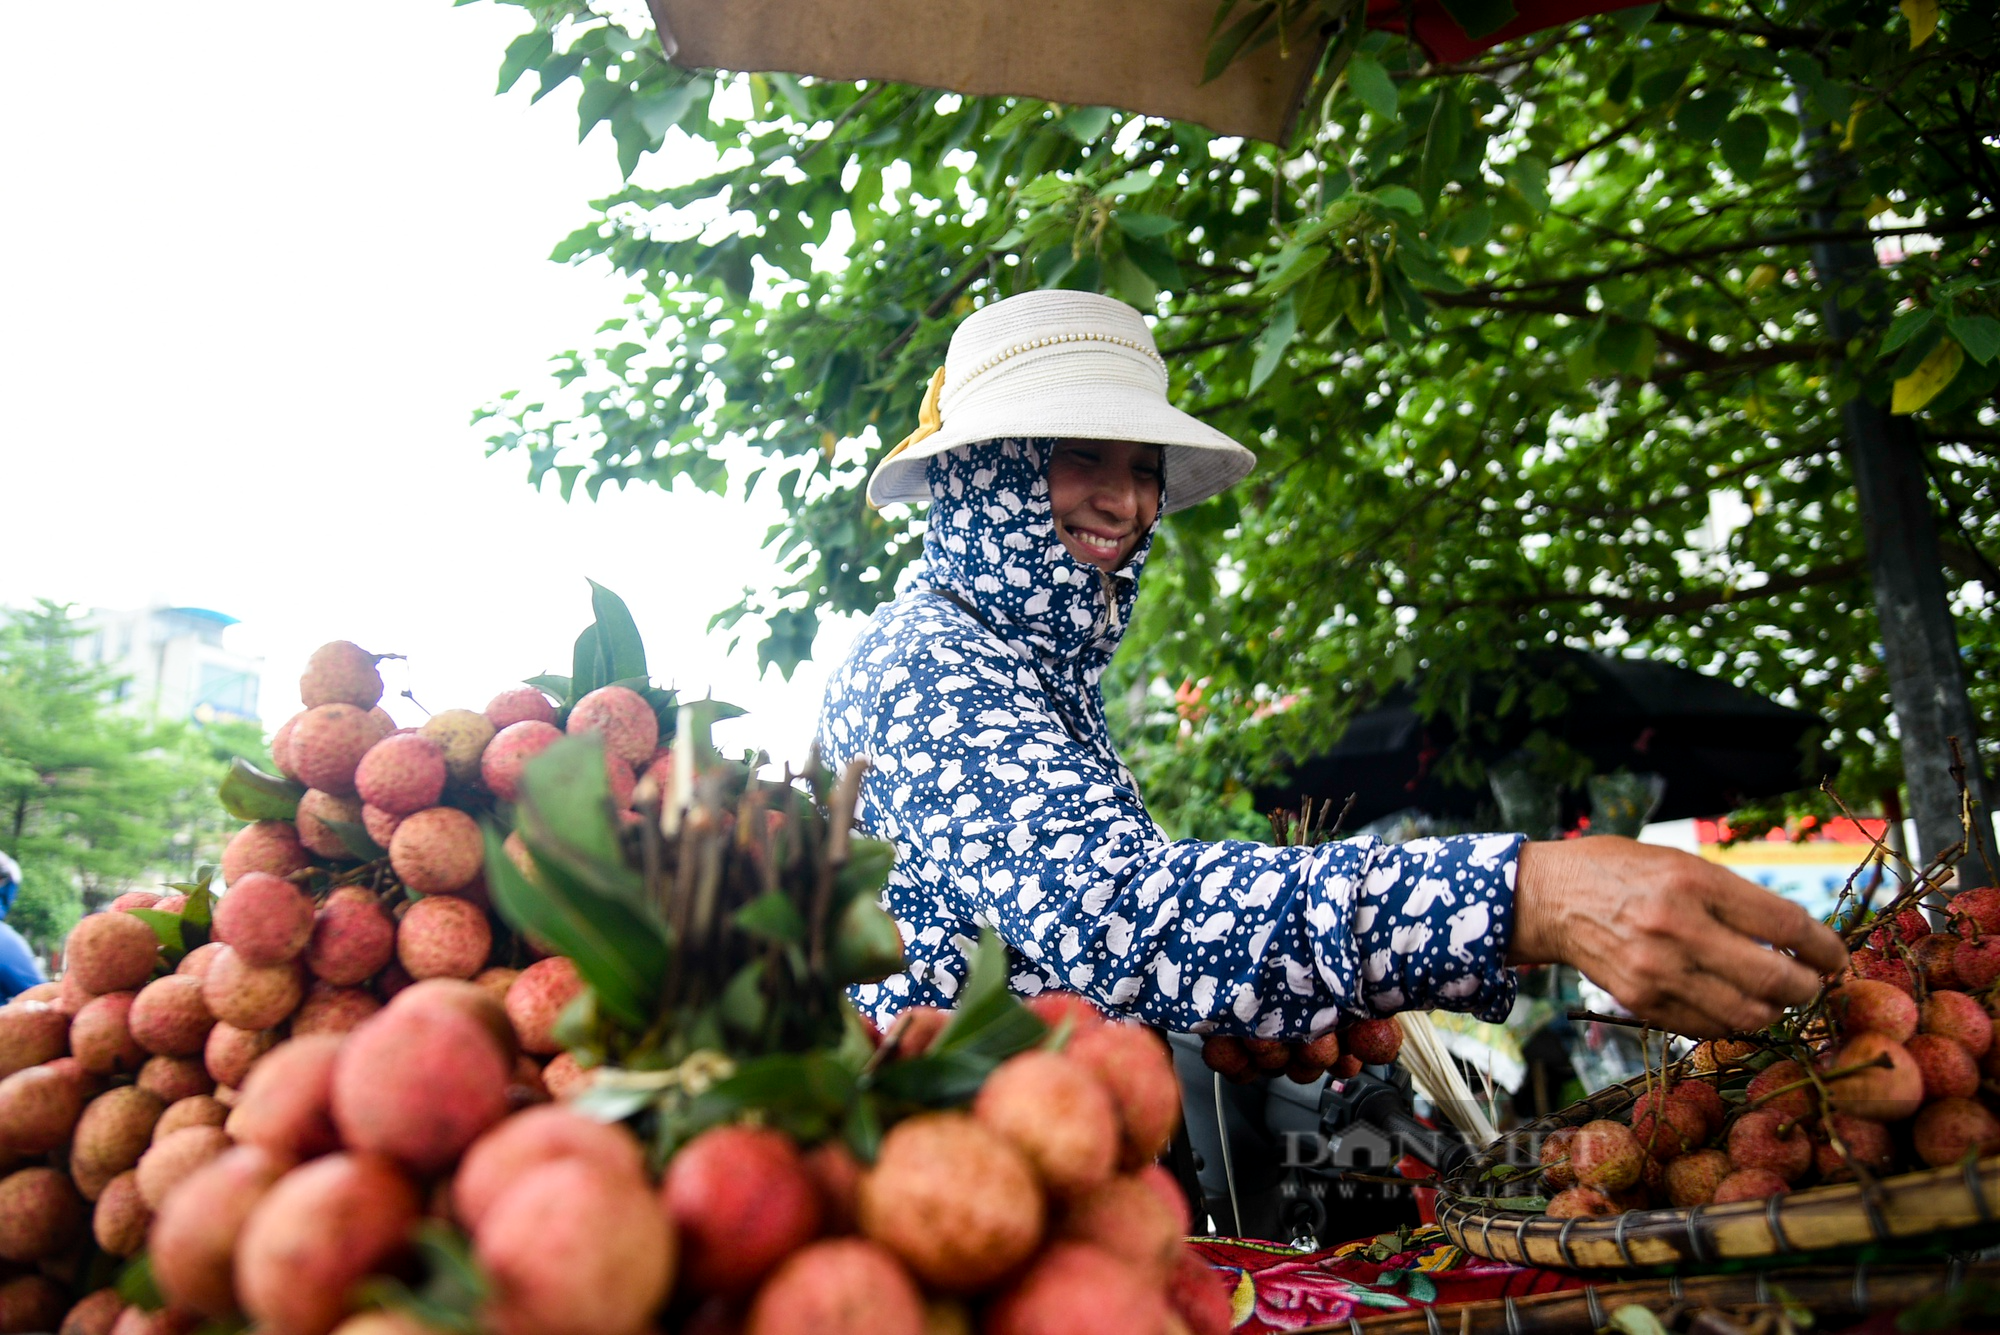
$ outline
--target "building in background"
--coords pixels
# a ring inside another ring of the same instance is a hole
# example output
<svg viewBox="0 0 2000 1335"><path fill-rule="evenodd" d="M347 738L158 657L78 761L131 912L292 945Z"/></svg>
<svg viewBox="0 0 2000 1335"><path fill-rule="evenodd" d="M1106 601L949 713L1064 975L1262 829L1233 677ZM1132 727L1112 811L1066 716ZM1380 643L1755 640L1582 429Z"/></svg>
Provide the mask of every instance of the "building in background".
<svg viewBox="0 0 2000 1335"><path fill-rule="evenodd" d="M133 611L93 609L81 624L86 633L76 644L80 657L124 677L118 700L132 712L159 719L183 719L206 723L222 721L257 721L263 658L234 653L224 643L224 631L237 619L209 609L193 607L156 607Z"/></svg>

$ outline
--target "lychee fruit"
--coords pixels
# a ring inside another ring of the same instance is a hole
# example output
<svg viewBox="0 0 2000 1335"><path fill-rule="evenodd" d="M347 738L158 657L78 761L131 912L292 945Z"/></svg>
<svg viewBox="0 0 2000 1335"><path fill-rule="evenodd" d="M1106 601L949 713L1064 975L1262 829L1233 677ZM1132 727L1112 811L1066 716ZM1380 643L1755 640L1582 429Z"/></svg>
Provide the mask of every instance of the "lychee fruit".
<svg viewBox="0 0 2000 1335"><path fill-rule="evenodd" d="M67 1249L83 1232L86 1210L69 1178L49 1167L28 1167L0 1179L0 1259L18 1263L30 1263L48 1259Z"/></svg>
<svg viewBox="0 0 2000 1335"><path fill-rule="evenodd" d="M604 737L607 751L629 766L638 767L649 759L658 741L658 721L652 707L641 695L629 688L615 685L600 688L587 694L572 707L566 726L569 736L600 732Z"/></svg>
<svg viewBox="0 0 2000 1335"><path fill-rule="evenodd" d="M288 881L262 873L250 873L233 885L217 900L213 913L214 938L229 944L245 963L256 966L282 965L300 955L311 935L315 908L311 897Z"/></svg>
<svg viewBox="0 0 2000 1335"><path fill-rule="evenodd" d="M91 1293L78 1301L63 1319L59 1335L111 1335L112 1326L125 1305L122 1297L115 1289L105 1288ZM22 1325L21 1329L35 1328Z"/></svg>
<svg viewBox="0 0 2000 1335"><path fill-rule="evenodd" d="M485 1028L510 1064L518 1054L518 1039L501 1002L495 1000L487 990L468 980L439 977L414 982L392 999L390 1006L401 1009L423 1006L441 1005L469 1016Z"/></svg>
<svg viewBox="0 0 2000 1335"><path fill-rule="evenodd" d="M224 883L228 886L247 873L258 872L281 877L287 877L310 866L310 858L300 841L295 827L288 821L266 820L246 825L233 836L224 849L221 862Z"/></svg>
<svg viewBox="0 0 2000 1335"><path fill-rule="evenodd" d="M70 1142L88 1095L83 1079L50 1063L26 1068L0 1080L0 1121L7 1149L22 1155L44 1154Z"/></svg>
<svg viewBox="0 0 2000 1335"><path fill-rule="evenodd" d="M407 816L437 804L448 776L443 751L436 742L415 732L389 735L373 745L361 759L355 773L355 788L363 802L395 816Z"/></svg>
<svg viewBox="0 0 2000 1335"><path fill-rule="evenodd" d="M1646 1154L1629 1126L1600 1118L1580 1126L1570 1145L1570 1164L1579 1185L1617 1192L1639 1182Z"/></svg>
<svg viewBox="0 0 2000 1335"><path fill-rule="evenodd" d="M356 796L356 772L364 755L388 734L368 712L351 705L335 703L309 709L297 720L289 739L290 758L302 781L309 787L341 797Z"/></svg>
<svg viewBox="0 0 2000 1335"><path fill-rule="evenodd" d="M211 941L187 952L175 969L176 974L193 977L199 980L205 979L209 967L223 948L223 943Z"/></svg>
<svg viewBox="0 0 2000 1335"><path fill-rule="evenodd" d="M123 991L135 991L150 978L158 961L158 939L149 924L127 913L98 913L85 916L70 933L65 950L66 971L74 976L79 987L94 996Z"/></svg>
<svg viewBox="0 0 2000 1335"><path fill-rule="evenodd" d="M306 965L317 978L336 985L351 986L373 978L395 955L396 925L371 892L357 887L334 891L316 914L312 934L305 952Z"/></svg>
<svg viewBox="0 0 2000 1335"><path fill-rule="evenodd" d="M1022 1005L1053 1030L1068 1022L1072 1033L1103 1024L1108 1018L1103 1011L1086 998L1076 993L1058 989L1049 989L1024 1000Z"/></svg>
<svg viewBox="0 0 2000 1335"><path fill-rule="evenodd" d="M1582 1186L1573 1186L1559 1192L1550 1198L1545 1214L1553 1219L1601 1217L1611 1216L1622 1212L1607 1195L1595 1188Z"/></svg>
<svg viewBox="0 0 2000 1335"><path fill-rule="evenodd" d="M1073 1197L1062 1212L1056 1233L1065 1239L1093 1244L1129 1263L1146 1276L1163 1281L1170 1273L1184 1242L1183 1211L1177 1211L1136 1175L1109 1179Z"/></svg>
<svg viewBox="0 0 2000 1335"><path fill-rule="evenodd" d="M1343 1050L1357 1057L1364 1065L1386 1065L1394 1062L1399 1053L1402 1040L1400 1025L1392 1018L1376 1018L1356 1021L1343 1027L1340 1032Z"/></svg>
<svg viewBox="0 0 2000 1335"><path fill-rule="evenodd" d="M157 1283L169 1302L221 1321L238 1312L233 1282L234 1256L247 1219L291 1164L256 1146L237 1146L210 1162L186 1180L163 1204L148 1235L148 1250Z"/></svg>
<svg viewBox="0 0 2000 1335"><path fill-rule="evenodd" d="M249 1073L226 1123L229 1136L239 1143L257 1144L287 1158L306 1159L337 1149L340 1142L331 1117L333 1071L343 1040L337 1035L319 1034L293 1038L272 1048Z"/></svg>
<svg viewBox="0 0 2000 1335"><path fill-rule="evenodd" d="M1742 1201L1766 1200L1771 1197L1788 1194L1791 1186L1784 1178L1768 1169L1760 1168L1745 1168L1730 1172L1717 1186L1711 1203L1718 1205Z"/></svg>
<svg viewBox="0 0 2000 1335"><path fill-rule="evenodd" d="M1757 1046L1752 1041L1737 1039L1716 1039L1699 1042L1691 1052L1690 1063L1696 1072L1713 1072L1742 1061L1757 1052Z"/></svg>
<svg viewBox="0 0 2000 1335"><path fill-rule="evenodd" d="M1731 1170L1730 1160L1724 1152L1713 1149L1703 1149L1676 1158L1664 1164L1664 1191L1668 1204L1678 1208L1686 1208L1711 1202L1717 1188Z"/></svg>
<svg viewBox="0 0 2000 1335"><path fill-rule="evenodd" d="M334 1122L348 1147L385 1153L420 1173L436 1172L457 1158L482 1132L506 1115L510 1062L485 1026L465 1012L451 1006L390 1006L348 1034L334 1068L332 1104Z"/></svg>
<svg viewBox="0 0 2000 1335"><path fill-rule="evenodd" d="M152 891L134 890L118 894L106 907L107 912L119 912L136 908L155 908L159 902L160 896Z"/></svg>
<svg viewBox="0 0 2000 1335"><path fill-rule="evenodd" d="M270 746L271 759L277 771L296 783L299 777L290 759L290 737L304 709L287 719L274 733Z"/></svg>
<svg viewBox="0 0 2000 1335"><path fill-rule="evenodd" d="M556 717L556 708L539 689L525 685L500 692L488 703L484 712L487 719L497 731L503 731L508 727L524 721L536 721L553 724Z"/></svg>
<svg viewBox="0 0 2000 1335"><path fill-rule="evenodd" d="M1255 1079L1258 1073L1242 1040L1233 1035L1211 1034L1203 1038L1202 1055L1205 1065L1233 1083L1247 1083Z"/></svg>
<svg viewBox="0 0 2000 1335"><path fill-rule="evenodd" d="M1930 925L1921 910L1907 907L1875 926L1866 941L1869 946L1886 954L1891 953L1897 944L1908 946L1930 934Z"/></svg>
<svg viewBox="0 0 2000 1335"><path fill-rule="evenodd" d="M1874 1173L1886 1173L1892 1164L1894 1150L1888 1129L1881 1123L1862 1118L1836 1113L1826 1119L1827 1126L1814 1139L1815 1168L1821 1180L1828 1183L1850 1180L1855 1177L1854 1164ZM1837 1134L1846 1152L1845 1156L1835 1148L1826 1132L1827 1128Z"/></svg>
<svg viewBox="0 0 2000 1335"><path fill-rule="evenodd" d="M282 1022L296 1009L304 993L303 972L295 961L263 966L253 964L232 946L226 945L213 959L201 986L202 999L215 1019L245 1030L266 1030Z"/></svg>
<svg viewBox="0 0 2000 1335"><path fill-rule="evenodd" d="M612 1172L590 1159L568 1157L534 1166L506 1187L484 1213L476 1234L476 1257L491 1286L487 1315L495 1329L549 1335L639 1335L666 1296L674 1277L676 1237L640 1173Z"/></svg>
<svg viewBox="0 0 2000 1335"><path fill-rule="evenodd" d="M1894 1122L1911 1115L1923 1102L1923 1076L1905 1047L1878 1033L1864 1033L1848 1041L1822 1067L1829 1072L1863 1065L1887 1058L1887 1069L1871 1066L1826 1082L1833 1110L1884 1122Z"/></svg>
<svg viewBox="0 0 2000 1335"><path fill-rule="evenodd" d="M1549 1189L1560 1190L1576 1185L1576 1178L1569 1157L1576 1132L1575 1127L1561 1127L1544 1137L1538 1151L1539 1162L1542 1166L1542 1180Z"/></svg>
<svg viewBox="0 0 2000 1335"><path fill-rule="evenodd" d="M1163 1294L1157 1285L1125 1263L1095 1247L1070 1241L1053 1244L1017 1281L993 1302L981 1329L991 1335L1051 1335L1058 1331L1118 1330L1123 1335L1166 1335L1170 1318Z"/></svg>
<svg viewBox="0 0 2000 1335"><path fill-rule="evenodd" d="M426 896L459 892L477 878L484 864L483 838L477 822L467 814L452 807L431 807L406 817L398 827L388 852L393 870L411 891Z"/></svg>
<svg viewBox="0 0 2000 1335"><path fill-rule="evenodd" d="M1976 998L1959 991L1939 990L1931 993L1921 1007L1919 1028L1922 1033L1939 1035L1960 1045L1975 1059L1985 1054L1992 1042L1993 1028L1991 1019Z"/></svg>
<svg viewBox="0 0 2000 1335"><path fill-rule="evenodd" d="M309 988L304 999L292 1018L290 1032L295 1037L313 1034L346 1034L381 1009L382 1003L365 988L336 986L316 980Z"/></svg>
<svg viewBox="0 0 2000 1335"><path fill-rule="evenodd" d="M224 1127L231 1110L217 1099L208 1095L196 1095L183 1098L168 1105L155 1125L151 1143L156 1143L179 1130L197 1126Z"/></svg>
<svg viewBox="0 0 2000 1335"><path fill-rule="evenodd" d="M333 824L363 825L362 805L357 798L340 796L317 789L310 789L301 797L296 814L296 826L301 844L318 857L333 860L353 860L354 855Z"/></svg>
<svg viewBox="0 0 2000 1335"><path fill-rule="evenodd" d="M523 1050L539 1055L549 1055L561 1051L562 1045L554 1038L553 1027L565 1008L582 992L584 984L573 963L564 956L552 956L532 964L516 978L506 992L505 1009Z"/></svg>
<svg viewBox="0 0 2000 1335"><path fill-rule="evenodd" d="M819 1335L927 1335L924 1298L906 1270L883 1247L861 1238L839 1238L812 1243L786 1259L759 1291L744 1326L744 1335L788 1335L809 1331Z"/></svg>
<svg viewBox="0 0 2000 1335"><path fill-rule="evenodd" d="M1953 953L1953 966L1962 986L1971 991L1985 991L2000 975L2000 934L1960 942Z"/></svg>
<svg viewBox="0 0 2000 1335"><path fill-rule="evenodd" d="M473 785L479 781L481 755L495 735L496 729L482 714L462 709L448 709L435 714L420 727L417 734L436 743L442 751L449 778L460 785Z"/></svg>
<svg viewBox="0 0 2000 1335"><path fill-rule="evenodd" d="M1181 1118L1180 1086L1165 1044L1147 1027L1133 1023L1108 1023L1077 1034L1065 1049L1063 1055L1093 1071L1109 1090L1120 1115L1123 1135L1121 1166L1131 1170L1156 1159L1164 1152Z"/></svg>
<svg viewBox="0 0 2000 1335"><path fill-rule="evenodd" d="M153 1140L138 1162L135 1173L140 1194L149 1209L157 1210L171 1190L192 1173L227 1150L232 1145L232 1135L223 1129L211 1126L196 1125L183 1128L166 1137Z"/></svg>
<svg viewBox="0 0 2000 1335"><path fill-rule="evenodd" d="M1233 1286L1226 1273L1213 1267L1193 1248L1183 1246L1167 1290L1169 1305L1188 1327L1188 1335L1228 1335L1234 1325Z"/></svg>
<svg viewBox="0 0 2000 1335"><path fill-rule="evenodd" d="M1812 1145L1800 1123L1768 1108L1743 1113L1729 1129L1727 1148L1729 1161L1735 1169L1764 1168L1775 1173L1788 1183L1798 1180L1811 1166L1813 1157Z"/></svg>
<svg viewBox="0 0 2000 1335"><path fill-rule="evenodd" d="M72 1021L69 1014L41 1002L16 1002L0 1008L0 1078L54 1059L67 1052Z"/></svg>
<svg viewBox="0 0 2000 1335"><path fill-rule="evenodd" d="M113 1089L88 1102L80 1116L71 1142L70 1170L84 1196L93 1201L114 1176L133 1168L150 1143L154 1127L165 1105L150 1093L130 1086Z"/></svg>
<svg viewBox="0 0 2000 1335"><path fill-rule="evenodd" d="M30 1273L0 1282L0 1331L53 1331L64 1319L69 1305L67 1289L44 1275Z"/></svg>
<svg viewBox="0 0 2000 1335"><path fill-rule="evenodd" d="M978 1119L1010 1140L1026 1154L1053 1195L1069 1197L1111 1180L1121 1148L1121 1124L1109 1090L1090 1069L1056 1052L1026 1051L1003 1062L987 1078L971 1108Z"/></svg>
<svg viewBox="0 0 2000 1335"><path fill-rule="evenodd" d="M1634 1106L1630 1124L1634 1137L1654 1158L1664 1163L1700 1146L1707 1140L1707 1121L1698 1108L1672 1098L1663 1090L1656 1089Z"/></svg>
<svg viewBox="0 0 2000 1335"><path fill-rule="evenodd" d="M1727 1116L1727 1105L1713 1086L1698 1080L1683 1080L1673 1086L1668 1095L1670 1101L1684 1104L1694 1109L1702 1119L1705 1130L1704 1139L1711 1139L1722 1131Z"/></svg>
<svg viewBox="0 0 2000 1335"><path fill-rule="evenodd" d="M595 1079L595 1070L580 1065L573 1053L564 1052L552 1057L542 1071L543 1082L550 1096L560 1102L571 1100L592 1086Z"/></svg>
<svg viewBox="0 0 2000 1335"><path fill-rule="evenodd" d="M1878 1033L1901 1043L1917 1031L1918 1007L1911 996L1887 983L1866 979L1857 979L1830 990L1827 996L1827 1011L1840 1033L1849 1036L1865 1032Z"/></svg>
<svg viewBox="0 0 2000 1335"><path fill-rule="evenodd" d="M864 1167L851 1150L840 1140L828 1140L804 1152L803 1162L819 1193L822 1207L823 1231L830 1234L852 1233L858 1228L858 1193Z"/></svg>
<svg viewBox="0 0 2000 1335"><path fill-rule="evenodd" d="M491 950L491 928L484 913L466 900L448 895L431 895L410 905L396 931L397 958L414 979L445 977L469 980L484 968Z"/></svg>
<svg viewBox="0 0 2000 1335"><path fill-rule="evenodd" d="M132 1073L142 1065L148 1055L131 1033L129 1016L135 1001L135 993L121 991L95 997L80 1008L70 1026L69 1049L85 1069L96 1074Z"/></svg>
<svg viewBox="0 0 2000 1335"><path fill-rule="evenodd" d="M722 1126L696 1135L668 1164L659 1194L662 1206L680 1234L683 1284L693 1294L745 1295L784 1258L817 1235L822 1221L819 1194L795 1144L779 1130L749 1126Z"/></svg>
<svg viewBox="0 0 2000 1335"><path fill-rule="evenodd" d="M622 1125L601 1123L564 1108L544 1105L507 1118L472 1144L452 1181L452 1205L459 1220L468 1228L477 1231L489 1207L518 1179L535 1166L563 1159L583 1159L610 1175L642 1182L645 1173L644 1150L637 1138Z"/></svg>
<svg viewBox="0 0 2000 1335"><path fill-rule="evenodd" d="M364 803L361 809L363 826L372 842L378 847L386 851L392 844L396 830L400 827L403 817Z"/></svg>
<svg viewBox="0 0 2000 1335"><path fill-rule="evenodd" d="M1970 1098L1979 1091L1980 1077L1977 1063L1965 1048L1947 1038L1934 1034L1922 1033L1912 1037L1903 1045L1921 1072L1925 1102L1948 1097Z"/></svg>
<svg viewBox="0 0 2000 1335"><path fill-rule="evenodd" d="M2000 889L1983 887L1961 892L1950 899L1946 905L1947 918L1958 935L1967 938L2000 933Z"/></svg>
<svg viewBox="0 0 2000 1335"><path fill-rule="evenodd" d="M896 1013L885 1034L885 1041L895 1041L896 1055L902 1058L914 1058L924 1054L950 1021L950 1013L935 1007L918 1005L907 1007Z"/></svg>
<svg viewBox="0 0 2000 1335"><path fill-rule="evenodd" d="M1844 980L1861 979L1884 982L1907 994L1914 995L1914 983L1909 968L1899 957L1886 956L1865 947L1851 951L1849 967L1843 975Z"/></svg>
<svg viewBox="0 0 2000 1335"><path fill-rule="evenodd" d="M926 1284L942 1292L970 1293L990 1286L1033 1253L1043 1234L1045 1201L1030 1162L1013 1144L965 1113L933 1111L908 1118L886 1133L873 1169L862 1180L858 1213L863 1232L893 1251Z"/></svg>
<svg viewBox="0 0 2000 1335"><path fill-rule="evenodd" d="M513 723L500 730L484 751L481 762L482 780L487 789L505 801L518 800L521 774L527 763L565 735L551 723L535 720Z"/></svg>
<svg viewBox="0 0 2000 1335"><path fill-rule="evenodd" d="M184 1099L211 1093L216 1083L207 1071L200 1051L187 1056L153 1056L141 1067L136 1084L170 1106Z"/></svg>
<svg viewBox="0 0 2000 1335"><path fill-rule="evenodd" d="M368 710L378 705L383 693L383 683L377 668L380 656L370 654L350 642L336 640L313 651L300 680L301 701L309 708L338 703Z"/></svg>
<svg viewBox="0 0 2000 1335"><path fill-rule="evenodd" d="M204 1048L204 1064L210 1076L220 1085L232 1088L240 1087L255 1062L276 1043L276 1036L272 1031L246 1029L219 1021L211 1030Z"/></svg>
<svg viewBox="0 0 2000 1335"><path fill-rule="evenodd" d="M153 1210L140 1192L137 1170L119 1174L109 1182L99 1196L92 1215L92 1233L101 1248L109 1254L122 1257L131 1256L144 1248L148 1229L153 1217Z"/></svg>
<svg viewBox="0 0 2000 1335"><path fill-rule="evenodd" d="M1803 1067L1795 1060L1785 1059L1772 1063L1751 1080L1746 1090L1746 1106L1777 1113L1792 1120L1802 1120L1814 1114L1813 1090Z"/></svg>
<svg viewBox="0 0 2000 1335"><path fill-rule="evenodd" d="M328 1335L349 1310L353 1286L406 1244L408 1233L420 1215L416 1189L389 1160L376 1155L341 1153L314 1160L292 1171L262 1196L242 1228L236 1263L236 1287L245 1310L266 1329L292 1335Z"/></svg>
<svg viewBox="0 0 2000 1335"><path fill-rule="evenodd" d="M501 966L492 966L483 970L470 981L489 992L504 1010L506 995L523 970Z"/></svg>
<svg viewBox="0 0 2000 1335"><path fill-rule="evenodd" d="M1908 948L1913 966L1923 977L1928 988L1934 991L1957 989L1962 985L1956 966L1956 953L1961 943L1956 937L1948 934L1934 934L1921 938Z"/></svg>
<svg viewBox="0 0 2000 1335"><path fill-rule="evenodd" d="M1957 1163L1968 1156L1983 1158L2000 1151L2000 1122L1981 1104L1971 1098L1947 1097L1931 1103L1918 1113L1913 1128L1914 1144L1919 1158L1932 1167L1942 1167Z"/></svg>

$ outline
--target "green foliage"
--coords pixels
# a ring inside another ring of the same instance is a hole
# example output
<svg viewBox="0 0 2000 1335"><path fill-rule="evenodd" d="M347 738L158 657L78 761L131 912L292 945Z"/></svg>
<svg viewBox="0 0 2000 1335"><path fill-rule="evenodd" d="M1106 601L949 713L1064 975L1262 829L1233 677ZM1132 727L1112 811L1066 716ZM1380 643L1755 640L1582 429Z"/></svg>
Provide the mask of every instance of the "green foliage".
<svg viewBox="0 0 2000 1335"><path fill-rule="evenodd" d="M492 450L522 452L534 483L726 487L725 440L749 447L742 482L776 489L788 517L770 536L790 582L750 593L717 622L764 621L764 659L789 672L824 614L871 610L919 548L908 514L870 512L860 493L869 463L906 431L955 323L977 304L1038 286L1101 290L1152 311L1179 405L1260 450L1259 472L1234 494L1166 520L1113 686L1201 681L1201 709L1185 717L1140 691L1123 727L1161 817L1190 832L1243 831L1242 786L1334 735L1350 713L1420 675L1423 708L1465 718L1475 673L1510 680L1509 708L1545 716L1564 694L1521 669L1524 652L1555 644L1607 647L1686 663L1819 712L1847 794L1867 802L1898 774L1853 486L1838 443L1840 406L1856 394L1911 405L1930 471L1976 710L2000 718L2000 636L1995 636L2000 282L1994 276L1996 18L1984 0L1943 0L1937 32L1921 44L1895 6L1847 0L1775 0L1752 11L1696 0L1539 33L1452 68L1383 33L1334 43L1292 143L1273 147L1119 112L908 88L682 72L661 59L650 33L620 30L576 3L528 3L535 27L508 49L502 87L535 72L542 94L577 78L581 130L608 121L627 172L671 135L701 167L681 185L625 188L555 250L559 261L609 260L634 286L602 345L556 358L557 396L507 395L489 411ZM1867 333L1830 339L1812 245L1854 239L1878 246L1880 275L1839 295ZM1265 40L1241 18L1274 6L1242 4L1218 21L1217 43ZM1466 5L1467 22L1490 22L1505 4Z"/></svg>
<svg viewBox="0 0 2000 1335"><path fill-rule="evenodd" d="M86 909L99 907L126 889L172 877L189 878L200 863L215 862L235 823L215 805L215 784L239 757L263 752L263 739L256 725L153 722L123 713L113 704L118 678L78 657L74 647L80 636L68 608L44 601L19 611L0 611L0 844L23 866L23 891L8 920L41 950L53 948Z"/></svg>

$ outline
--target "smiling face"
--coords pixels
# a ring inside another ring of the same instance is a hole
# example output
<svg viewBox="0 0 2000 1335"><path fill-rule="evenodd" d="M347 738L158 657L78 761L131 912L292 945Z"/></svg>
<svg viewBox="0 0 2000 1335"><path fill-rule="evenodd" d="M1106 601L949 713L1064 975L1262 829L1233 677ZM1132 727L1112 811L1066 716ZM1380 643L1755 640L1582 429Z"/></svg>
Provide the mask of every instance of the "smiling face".
<svg viewBox="0 0 2000 1335"><path fill-rule="evenodd" d="M1138 547L1158 516L1162 490L1162 451L1159 446L1132 442L1064 439L1057 444L1049 464L1048 483L1057 532L1066 549L1080 561L1110 572L1120 568Z"/></svg>

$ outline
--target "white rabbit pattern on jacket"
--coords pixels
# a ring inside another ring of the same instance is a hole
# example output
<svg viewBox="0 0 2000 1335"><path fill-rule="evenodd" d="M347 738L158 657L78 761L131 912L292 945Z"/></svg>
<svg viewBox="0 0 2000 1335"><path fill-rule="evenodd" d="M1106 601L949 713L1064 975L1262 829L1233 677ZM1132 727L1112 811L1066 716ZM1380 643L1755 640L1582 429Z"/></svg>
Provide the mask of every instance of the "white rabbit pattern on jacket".
<svg viewBox="0 0 2000 1335"><path fill-rule="evenodd" d="M857 1006L880 1022L911 1003L951 1007L982 925L994 927L1010 947L1012 987L1022 994L1069 988L1114 1012L1174 1030L1293 1038L1320 1034L1345 1017L1436 1007L1502 1018L1516 986L1505 962L1520 836L1474 835L1390 844L1367 838L1289 849L1245 841L1170 841L1150 818L1109 737L1098 683L1126 625L1152 535L1121 571L1109 576L1070 555L1056 534L1045 476L1052 440L997 440L930 459L931 504L922 567L908 590L880 609L829 683L820 723L820 749L836 771L858 756L874 763L863 784L857 824L896 845L897 860L881 902L900 924L908 972L854 990ZM932 589L948 590L980 612L976 617Z"/></svg>

